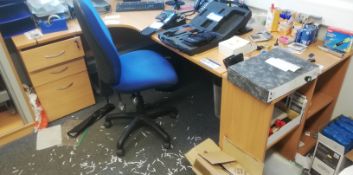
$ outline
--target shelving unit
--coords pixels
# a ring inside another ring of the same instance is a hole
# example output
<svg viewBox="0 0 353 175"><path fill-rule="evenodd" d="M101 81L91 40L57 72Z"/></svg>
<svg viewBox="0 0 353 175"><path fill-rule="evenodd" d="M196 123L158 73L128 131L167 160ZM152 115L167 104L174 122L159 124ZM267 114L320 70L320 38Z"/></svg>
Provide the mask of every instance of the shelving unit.
<svg viewBox="0 0 353 175"><path fill-rule="evenodd" d="M4 112L0 112L0 138L20 128L24 126L24 124L21 118L18 113L12 114L11 112L5 111Z"/></svg>
<svg viewBox="0 0 353 175"><path fill-rule="evenodd" d="M9 100L10 100L10 98L7 91L5 90L0 90L0 104L5 102Z"/></svg>
<svg viewBox="0 0 353 175"><path fill-rule="evenodd" d="M5 43L2 36L0 34L0 81L1 86L0 91L0 146L1 146L15 140L28 134L33 131L33 112L28 102L28 100L21 83ZM4 1L0 1L0 4Z"/></svg>
<svg viewBox="0 0 353 175"><path fill-rule="evenodd" d="M0 31L5 39L9 38L15 35L21 34L27 31L31 30L35 28L35 24L32 18L32 15L28 8L23 0L17 0L13 1L4 1L0 3Z"/></svg>
<svg viewBox="0 0 353 175"><path fill-rule="evenodd" d="M310 119L313 116L318 112L330 104L334 100L333 97L330 96L320 92L318 92L314 94L311 104L312 104L309 109L308 114L306 118L306 119Z"/></svg>
<svg viewBox="0 0 353 175"><path fill-rule="evenodd" d="M319 42L309 47L304 53L300 55L305 60L310 53L315 53L316 58L316 63L323 66L322 73L314 80L295 90L306 96L307 102L307 106L304 112L302 119L298 125L288 130L279 138L268 145L269 138L268 133L271 123L273 112L277 102L286 97L281 97L271 103L264 103L231 83L227 79L227 75L223 75L222 88L222 99L220 139L220 146L223 146L222 140L225 137L234 145L255 159L260 162L264 161L267 150L272 147L289 160L294 160L296 154L299 153L305 155L311 151L316 146L316 140L313 136L321 130L331 119L334 108L349 64L352 53L347 54L345 58L339 58L318 49L317 46L321 44ZM310 131L310 136L305 135L305 131ZM301 141L304 145L300 144Z"/></svg>

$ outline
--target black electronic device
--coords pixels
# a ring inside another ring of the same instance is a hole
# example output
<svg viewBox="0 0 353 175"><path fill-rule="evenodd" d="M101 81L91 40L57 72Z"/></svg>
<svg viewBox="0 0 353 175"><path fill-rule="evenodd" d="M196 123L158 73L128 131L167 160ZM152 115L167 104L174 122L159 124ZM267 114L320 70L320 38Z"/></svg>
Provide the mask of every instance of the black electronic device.
<svg viewBox="0 0 353 175"><path fill-rule="evenodd" d="M166 11L162 11L156 18L156 19L160 24L161 25L160 28L154 28L153 26L146 27L146 28L141 31L141 34L146 36L150 36L161 28L166 29L167 29L185 24L186 22L186 20L184 16L172 10L164 10Z"/></svg>
<svg viewBox="0 0 353 175"><path fill-rule="evenodd" d="M237 55L232 55L224 59L223 62L226 68L228 68L228 67L238 63L242 61L244 61L244 57L242 53L241 53Z"/></svg>
<svg viewBox="0 0 353 175"><path fill-rule="evenodd" d="M251 12L250 10L238 7L228 7L227 4L222 3L214 1L208 4L204 9L200 11L198 15L188 24L183 25L176 27L171 28L167 30L159 32L158 36L162 42L177 49L190 55L196 54L217 46L220 41L227 39L236 34L242 34L242 33L246 27L247 22L251 19ZM197 40L200 42L189 42L193 40Z"/></svg>
<svg viewBox="0 0 353 175"><path fill-rule="evenodd" d="M162 29L168 29L174 27L182 25L186 23L186 20L184 16L172 10L164 10L155 18L159 21L163 23Z"/></svg>
<svg viewBox="0 0 353 175"><path fill-rule="evenodd" d="M108 103L103 107L96 111L91 115L69 131L67 133L71 138L75 138L81 134L81 133L92 125L96 122L102 118L107 114L113 110L114 110L115 106L112 104Z"/></svg>
<svg viewBox="0 0 353 175"><path fill-rule="evenodd" d="M213 1L214 0L196 0L194 4L194 10L197 11L202 11L209 3Z"/></svg>
<svg viewBox="0 0 353 175"><path fill-rule="evenodd" d="M116 12L134 11L138 11L153 10L163 10L164 8L164 2L159 0L151 0L147 1L126 1L117 3L116 8Z"/></svg>

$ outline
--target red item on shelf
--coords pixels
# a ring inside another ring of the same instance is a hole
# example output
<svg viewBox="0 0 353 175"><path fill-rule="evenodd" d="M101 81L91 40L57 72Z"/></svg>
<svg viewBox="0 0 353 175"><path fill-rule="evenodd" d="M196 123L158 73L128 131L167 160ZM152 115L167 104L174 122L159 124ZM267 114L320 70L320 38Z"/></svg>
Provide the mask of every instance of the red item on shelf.
<svg viewBox="0 0 353 175"><path fill-rule="evenodd" d="M275 126L279 127L280 128L285 125L286 125L286 122L285 122L281 120L277 119L275 122Z"/></svg>

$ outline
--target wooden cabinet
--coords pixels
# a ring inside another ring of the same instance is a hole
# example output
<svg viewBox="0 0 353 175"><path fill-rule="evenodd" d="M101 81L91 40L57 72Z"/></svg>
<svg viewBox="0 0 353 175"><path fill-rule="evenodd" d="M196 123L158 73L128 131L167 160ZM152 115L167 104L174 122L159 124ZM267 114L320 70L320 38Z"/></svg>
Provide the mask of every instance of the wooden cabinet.
<svg viewBox="0 0 353 175"><path fill-rule="evenodd" d="M40 101L46 112L50 121L54 120L94 104L95 102L88 74L83 56L85 56L80 37L76 36L65 40L53 42L45 45L20 51L20 54L30 79L38 96Z"/></svg>
<svg viewBox="0 0 353 175"><path fill-rule="evenodd" d="M322 72L317 79L296 90L305 95L308 101L306 109L299 125L285 134L286 135L277 140L269 148L267 144L269 136L270 123L272 118L273 111L277 102L285 97L284 96L270 103L264 103L246 92L237 87L227 80L227 75L223 75L222 88L222 93L220 125L220 145L223 145L222 141L225 136L230 142L255 159L260 162L264 161L267 150L271 147L273 147L289 160L293 160L297 152L304 155L314 148L316 141L315 135L330 121L350 60L351 53L344 58L338 58L322 51L315 47L311 47L302 55L307 55L311 52L317 56L316 63L323 66Z"/></svg>

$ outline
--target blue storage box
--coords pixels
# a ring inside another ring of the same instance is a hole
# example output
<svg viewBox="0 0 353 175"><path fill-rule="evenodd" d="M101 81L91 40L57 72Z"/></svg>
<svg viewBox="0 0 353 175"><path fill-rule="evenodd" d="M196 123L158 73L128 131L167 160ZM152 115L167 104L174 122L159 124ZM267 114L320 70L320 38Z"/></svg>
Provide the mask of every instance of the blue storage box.
<svg viewBox="0 0 353 175"><path fill-rule="evenodd" d="M353 122L352 118L342 115L329 123L318 135L318 141L315 148L314 156L312 166L310 170L310 174L315 175L319 174L332 175L338 175L342 169L352 164L353 158L353 135L351 132Z"/></svg>
<svg viewBox="0 0 353 175"><path fill-rule="evenodd" d="M342 115L333 121L329 123L329 125L324 128L321 132L322 134L331 139L344 146L346 151L353 149L353 128L352 123L353 125L353 120L350 118L343 115Z"/></svg>
<svg viewBox="0 0 353 175"><path fill-rule="evenodd" d="M67 24L66 19L60 18L58 19L54 19L50 20L50 19L47 21L40 21L38 24L43 34L56 32L61 31L67 30L68 28ZM50 21L50 23L48 22Z"/></svg>

